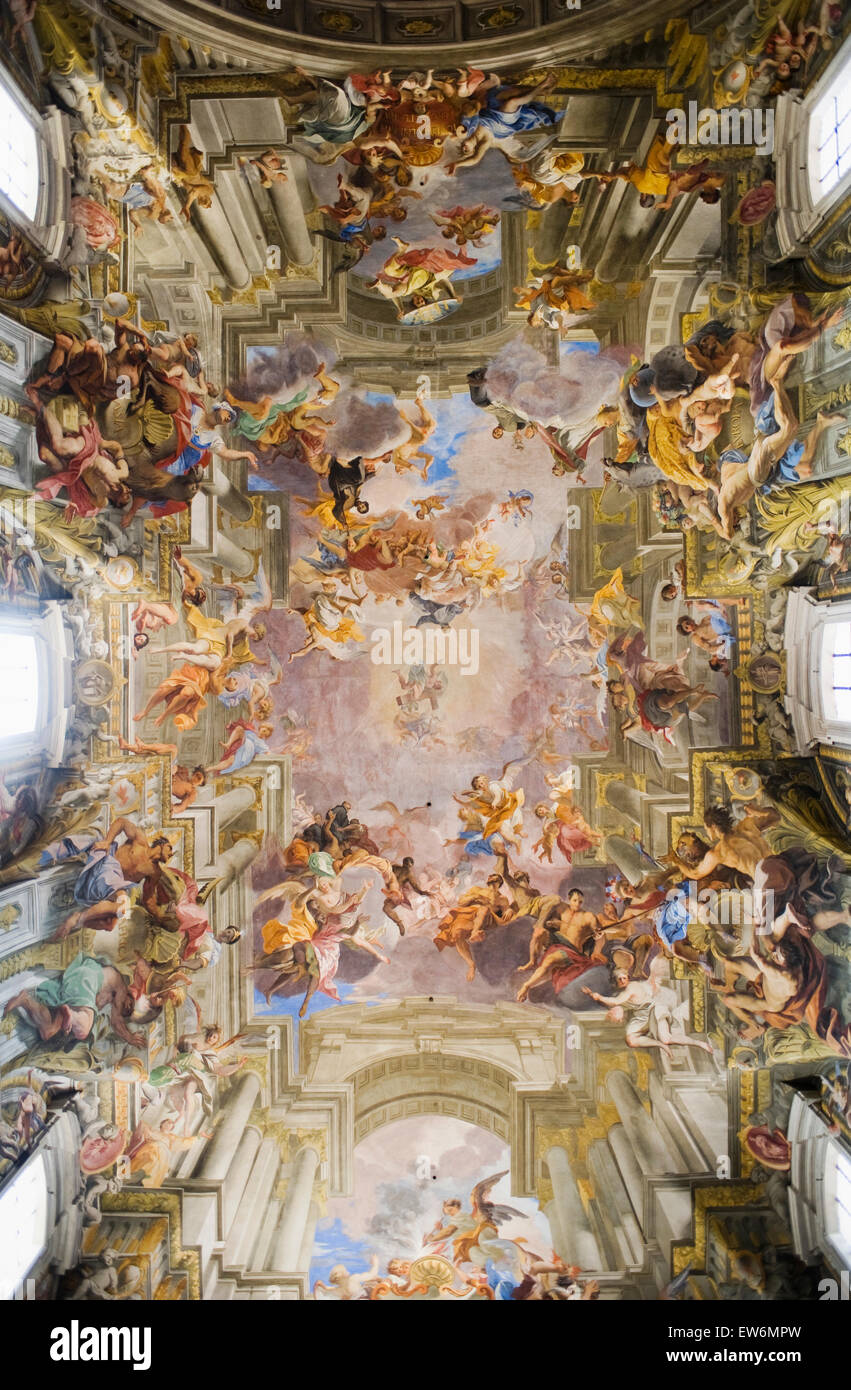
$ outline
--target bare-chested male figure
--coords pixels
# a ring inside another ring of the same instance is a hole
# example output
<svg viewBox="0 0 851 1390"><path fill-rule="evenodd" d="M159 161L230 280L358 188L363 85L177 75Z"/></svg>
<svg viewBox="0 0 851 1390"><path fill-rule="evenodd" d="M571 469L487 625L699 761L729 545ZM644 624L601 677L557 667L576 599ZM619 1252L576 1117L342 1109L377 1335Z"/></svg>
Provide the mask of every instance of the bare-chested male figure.
<svg viewBox="0 0 851 1390"><path fill-rule="evenodd" d="M424 898L430 897L430 893L421 887L416 880L414 860L412 856L405 856L400 864L392 864L392 874L388 876L388 881L383 889L384 899L383 912L397 927L401 936L405 935L405 925L397 915L396 908L403 906L414 907L411 897L412 892Z"/></svg>
<svg viewBox="0 0 851 1390"><path fill-rule="evenodd" d="M580 889L572 889L560 912L548 908L539 917L530 945L530 960L521 970L530 968L536 964L540 944L548 935L551 940L532 975L521 987L516 996L518 1002L524 1002L533 988L551 979L557 992L587 970L594 961L585 949L591 941L599 939L601 934L597 916L583 907L584 895Z"/></svg>
<svg viewBox="0 0 851 1390"><path fill-rule="evenodd" d="M704 816L704 823L712 844L697 863L692 863L681 857L681 840L673 857L676 866L688 880L701 880L724 868L743 874L752 880L758 863L775 852L762 832L778 824L781 818L776 808L768 806L748 807L740 820L735 821L730 811L724 806L714 806L707 809Z"/></svg>
<svg viewBox="0 0 851 1390"><path fill-rule="evenodd" d="M63 920L54 935L53 940L63 940L72 930L85 926L88 909L107 903L117 903L136 883L154 887L160 876L160 869L173 855L173 846L167 837L159 836L150 841L142 829L127 817L118 817L109 827L103 839L97 840L90 835L66 837L45 848L41 855L39 868L83 856L84 862L74 887L74 897L79 907ZM123 836L122 844L115 844Z"/></svg>
<svg viewBox="0 0 851 1390"><path fill-rule="evenodd" d="M125 1021L132 1013L135 1001L122 974L115 968L81 952L59 976L45 981L32 990L26 989L9 999L4 1007L4 1017L16 1009L22 1010L35 1026L41 1039L46 1042L58 1034L77 1041L85 1040L92 1031L97 1013L109 1009L111 1029L123 1040L134 1046L144 1046L145 1034L130 1031Z"/></svg>

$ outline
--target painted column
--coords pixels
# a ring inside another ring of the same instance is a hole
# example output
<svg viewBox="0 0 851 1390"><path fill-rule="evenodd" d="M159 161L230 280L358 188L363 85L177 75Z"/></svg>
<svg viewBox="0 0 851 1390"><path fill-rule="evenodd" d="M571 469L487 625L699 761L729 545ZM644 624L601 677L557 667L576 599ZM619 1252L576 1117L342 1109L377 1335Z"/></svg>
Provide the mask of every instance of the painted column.
<svg viewBox="0 0 851 1390"><path fill-rule="evenodd" d="M279 1271L288 1272L297 1270L305 1238L313 1191L313 1184L320 1160L319 1152L312 1146L306 1146L298 1152L293 1163L282 1214L277 1233L273 1255L273 1267Z"/></svg>
<svg viewBox="0 0 851 1390"><path fill-rule="evenodd" d="M263 1140L257 1151L225 1249L225 1266L243 1268L248 1267L258 1242L262 1244L262 1236L267 1215L267 1208L279 1167L279 1153L275 1141L268 1138Z"/></svg>
<svg viewBox="0 0 851 1390"><path fill-rule="evenodd" d="M559 1209L554 1198L544 1207L544 1213L550 1228L552 1247L555 1252L565 1258L562 1253L567 1247L567 1241L561 1223Z"/></svg>
<svg viewBox="0 0 851 1390"><path fill-rule="evenodd" d="M253 516L253 506L251 500L232 482L215 459L207 471L202 484L202 491L215 497L218 501L220 508L226 511L238 520L247 521Z"/></svg>
<svg viewBox="0 0 851 1390"><path fill-rule="evenodd" d="M228 825L245 811L251 809L254 805L255 797L252 788L248 786L238 786L231 789L222 796L216 798L214 804L218 826L222 828Z"/></svg>
<svg viewBox="0 0 851 1390"><path fill-rule="evenodd" d="M640 1227L643 1221L644 1193L644 1185L642 1171L623 1124L617 1124L610 1127L607 1140L628 1195Z"/></svg>
<svg viewBox="0 0 851 1390"><path fill-rule="evenodd" d="M643 1238L626 1187L607 1143L603 1139L594 1141L589 1148L588 1165L593 1180L599 1208L609 1223L619 1248L622 1265L640 1264L642 1260Z"/></svg>
<svg viewBox="0 0 851 1390"><path fill-rule="evenodd" d="M237 1151L238 1145L260 1092L260 1080L255 1072L249 1071L240 1076L225 1103L223 1117L203 1155L197 1171L199 1176L216 1181L222 1181L226 1178Z"/></svg>
<svg viewBox="0 0 851 1390"><path fill-rule="evenodd" d="M309 1273L319 1214L319 1207L315 1200L310 1203L301 1249L299 1253L297 1268L300 1272Z"/></svg>
<svg viewBox="0 0 851 1390"><path fill-rule="evenodd" d="M197 875L199 880L218 879L217 891L221 891L235 881L253 861L259 853L259 846L250 837L242 837L218 857L216 863L204 866Z"/></svg>
<svg viewBox="0 0 851 1390"><path fill-rule="evenodd" d="M240 1138L234 1158L223 1184L223 1228L226 1235L230 1232L249 1179L262 1139L262 1132L254 1126L248 1126Z"/></svg>
<svg viewBox="0 0 851 1390"><path fill-rule="evenodd" d="M682 1173L688 1170L681 1158L672 1151L650 1114L645 1110L635 1086L625 1072L617 1070L611 1073L607 1080L607 1087L631 1144L642 1172L649 1174Z"/></svg>
<svg viewBox="0 0 851 1390"><path fill-rule="evenodd" d="M214 196L211 208L203 208L197 200L193 205L190 215L202 238L232 288L239 290L245 289L251 284L251 275L233 231L218 198Z"/></svg>
<svg viewBox="0 0 851 1390"><path fill-rule="evenodd" d="M228 538L221 530L217 530L214 537L212 548L212 555L222 566L234 575L245 578L252 572L255 562L254 557L246 550Z"/></svg>
<svg viewBox="0 0 851 1390"><path fill-rule="evenodd" d="M307 226L294 165L298 162L290 155L284 162L288 180L283 183L275 179L269 192L284 239L286 254L291 263L301 266L311 265L313 258L313 246Z"/></svg>
<svg viewBox="0 0 851 1390"><path fill-rule="evenodd" d="M567 1262L578 1265L582 1270L600 1270L602 1266L600 1252L571 1169L567 1152L560 1146L553 1146L545 1156L553 1187L553 1198L558 1215L557 1223L560 1227L566 1247L558 1252Z"/></svg>

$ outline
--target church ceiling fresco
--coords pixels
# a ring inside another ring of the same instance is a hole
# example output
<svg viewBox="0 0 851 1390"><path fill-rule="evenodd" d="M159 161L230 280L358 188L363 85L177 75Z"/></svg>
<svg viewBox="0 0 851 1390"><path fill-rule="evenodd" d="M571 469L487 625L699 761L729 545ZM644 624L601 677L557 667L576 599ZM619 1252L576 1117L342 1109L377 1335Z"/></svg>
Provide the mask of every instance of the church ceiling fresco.
<svg viewBox="0 0 851 1390"><path fill-rule="evenodd" d="M481 6L196 4L190 22L169 5L12 0L2 10L0 239L0 1229L18 1233L0 1255L1 1296L53 1301L818 1300L851 1254L848 1070L851 1059L851 558L847 479L851 454L851 211L844 69L851 39L844 5L798 0L623 8L603 3ZM828 1175L811 1189L797 1161L807 1143Z"/></svg>

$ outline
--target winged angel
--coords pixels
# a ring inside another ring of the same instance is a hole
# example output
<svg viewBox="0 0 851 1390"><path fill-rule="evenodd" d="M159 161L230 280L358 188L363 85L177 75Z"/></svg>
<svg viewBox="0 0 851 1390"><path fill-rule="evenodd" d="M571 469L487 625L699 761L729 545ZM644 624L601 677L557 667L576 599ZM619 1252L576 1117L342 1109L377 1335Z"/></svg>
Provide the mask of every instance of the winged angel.
<svg viewBox="0 0 851 1390"><path fill-rule="evenodd" d="M389 965L389 959L377 946L382 929L368 931L358 909L370 886L366 884L352 894L344 890L338 876L326 882L318 881L306 888L299 881L285 881L258 895L257 906L267 901L284 899L290 908L288 919L271 918L263 927L263 952L246 971L268 970L276 972L264 995L267 1005L271 1004L272 996L290 984L306 980L306 988L298 1017L305 1017L312 996L318 991L340 1003L340 998L335 982L342 944L362 950Z"/></svg>
<svg viewBox="0 0 851 1390"><path fill-rule="evenodd" d="M521 1283L524 1273L524 1251L518 1241L500 1237L499 1230L504 1223L514 1218L523 1218L525 1214L517 1209L491 1200L492 1189L509 1171L504 1170L482 1180L473 1188L470 1198L470 1213L463 1212L459 1199L444 1201L442 1216L436 1227L425 1236L423 1243L439 1254L451 1240L452 1262L459 1270L466 1265L471 1264L485 1271L488 1283L498 1298L511 1297L511 1291Z"/></svg>

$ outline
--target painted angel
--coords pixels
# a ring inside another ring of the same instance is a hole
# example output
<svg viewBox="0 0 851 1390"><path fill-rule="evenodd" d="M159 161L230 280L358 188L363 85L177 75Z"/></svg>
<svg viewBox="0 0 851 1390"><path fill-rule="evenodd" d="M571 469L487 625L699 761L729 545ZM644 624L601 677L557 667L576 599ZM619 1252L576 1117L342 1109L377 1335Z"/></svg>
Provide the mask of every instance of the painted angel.
<svg viewBox="0 0 851 1390"><path fill-rule="evenodd" d="M474 776L469 790L454 798L461 808L459 816L463 826L459 838L466 843L466 853L471 854L493 854L492 837L498 834L503 842L520 851L522 847L520 842L524 835L522 813L525 797L523 788L514 789L514 783L521 768L528 763L529 757L506 762L497 780L491 780L484 774Z"/></svg>
<svg viewBox="0 0 851 1390"><path fill-rule="evenodd" d="M451 1199L443 1203L442 1215L435 1228L424 1237L424 1245L441 1248L450 1240L452 1245L452 1261L456 1268L471 1264L487 1271L489 1283L497 1299L510 1299L514 1290L523 1280L523 1250L519 1242L499 1236L500 1226L513 1219L523 1219L524 1213L511 1206L491 1200L492 1189L509 1171L504 1170L477 1183L470 1196L470 1213L464 1213L459 1199Z"/></svg>
<svg viewBox="0 0 851 1390"><path fill-rule="evenodd" d="M483 246L487 237L492 235L500 221L500 214L485 204L481 203L470 207L458 205L452 208L439 210L431 214L431 219L441 230L441 235L448 240L454 239L459 248L463 250L469 240L477 249Z"/></svg>
<svg viewBox="0 0 851 1390"><path fill-rule="evenodd" d="M542 823L541 838L533 847L539 858L545 858L548 863L552 863L552 852L557 845L569 865L575 855L602 843L603 836L589 825L581 809L575 804L572 787L549 778L551 803L540 803L535 807L534 814Z"/></svg>

